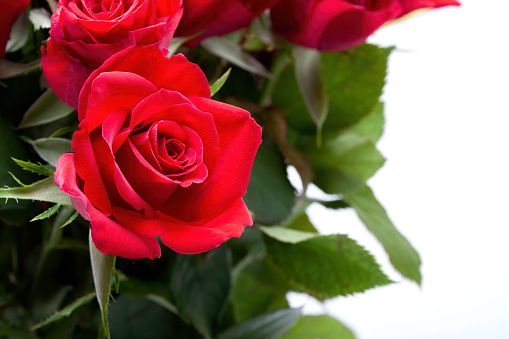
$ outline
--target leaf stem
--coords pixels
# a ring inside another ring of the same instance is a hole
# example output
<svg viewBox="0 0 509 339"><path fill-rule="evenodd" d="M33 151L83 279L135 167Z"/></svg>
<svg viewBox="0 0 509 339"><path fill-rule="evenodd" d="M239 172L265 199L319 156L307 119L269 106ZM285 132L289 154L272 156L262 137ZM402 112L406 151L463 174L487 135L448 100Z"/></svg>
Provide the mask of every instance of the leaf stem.
<svg viewBox="0 0 509 339"><path fill-rule="evenodd" d="M271 70L272 78L268 78L265 85L261 96L259 102L260 105L265 106L270 106L271 102L272 95L276 84L279 78L287 66L291 57L293 46L291 45L286 45L280 49L277 53L274 61L272 65Z"/></svg>
<svg viewBox="0 0 509 339"><path fill-rule="evenodd" d="M35 271L34 280L30 293L30 299L33 298L36 292L50 253L56 246L60 240L62 235L62 230L60 230L60 226L73 214L74 210L73 206L63 206L63 207L57 217L54 219L49 236L47 240L43 245L42 251Z"/></svg>

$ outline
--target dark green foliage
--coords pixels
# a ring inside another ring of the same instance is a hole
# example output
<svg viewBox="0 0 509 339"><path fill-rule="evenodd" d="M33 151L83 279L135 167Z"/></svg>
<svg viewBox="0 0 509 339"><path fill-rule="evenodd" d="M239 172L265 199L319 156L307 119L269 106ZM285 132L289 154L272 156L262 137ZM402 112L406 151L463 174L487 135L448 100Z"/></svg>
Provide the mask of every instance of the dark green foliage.
<svg viewBox="0 0 509 339"><path fill-rule="evenodd" d="M340 53L322 53L322 74L325 91L329 101L329 110L323 126L323 131L334 131L351 126L358 122L364 117L368 115L376 108L385 82L387 60L392 48L381 48L371 45L363 45L352 50ZM316 126L310 115L300 94L292 67L287 67L276 86L273 97L273 103L284 111L289 125L303 133L312 134L316 133Z"/></svg>
<svg viewBox="0 0 509 339"><path fill-rule="evenodd" d="M170 285L172 297L176 305L181 312L196 328L205 338L211 338L214 332L215 327L223 309L230 291L230 286L231 278L230 274L231 262L230 254L224 246L210 252L203 259L195 256L182 255L178 256L174 266Z"/></svg>
<svg viewBox="0 0 509 339"><path fill-rule="evenodd" d="M234 315L237 322L243 321L251 317L267 312L288 307L288 303L286 299L286 293L289 288L288 283L281 279L275 270L262 258L253 261L238 273L232 295L232 303L235 311Z"/></svg>
<svg viewBox="0 0 509 339"><path fill-rule="evenodd" d="M265 138L259 149L252 169L250 181L244 200L250 210L254 213L254 217L257 222L267 225L271 225L279 223L285 220L289 215L295 203L295 192L287 177L286 166L280 153L271 139Z"/></svg>
<svg viewBox="0 0 509 339"><path fill-rule="evenodd" d="M244 200L252 212L255 225L247 228L241 238L231 239L217 249L193 255L175 253L163 245L161 259L124 259L102 254L89 244L89 222L75 212L68 195L55 186L52 178L58 159L63 153L72 152L71 138L78 125L77 112L62 102L46 85L40 69L40 46L48 37L48 29L35 31L29 22L28 43L0 62L0 84L0 197L10 200L0 205L0 335L15 338L106 338L110 329L112 338L238 339L353 339L352 332L330 316L301 316L299 309L288 309L287 292L293 290L307 293L321 300L351 294L391 283L369 252L345 235L321 236L307 216L306 209L312 202L303 191L299 197L287 176L287 165L295 166L305 189L311 181L327 193L337 194L334 201L318 201L329 209L354 208L361 219L383 245L396 269L409 279L420 283L419 256L409 243L394 227L365 183L386 161L374 145L383 133L384 118L383 105L380 101L390 49L366 45L341 53L321 53L272 43L265 34L270 27L268 18L261 16L252 27L228 37L208 39L199 47L193 49L183 46L179 51L202 69L211 83L219 79L211 88L215 99L246 108L263 128L263 141L257 154ZM32 1L31 6L49 8L46 1Z"/></svg>
<svg viewBox="0 0 509 339"><path fill-rule="evenodd" d="M309 142L305 150L309 158L311 159L316 177L313 182L326 193L335 194L353 191L364 185L365 181L371 177L383 164L386 161L376 148L373 142L369 137L350 131L346 131L341 133L327 134L324 135L322 147L318 148Z"/></svg>
<svg viewBox="0 0 509 339"><path fill-rule="evenodd" d="M296 309L283 309L263 314L247 320L238 324L219 335L216 339L276 339L283 333L293 326L300 316L300 310Z"/></svg>

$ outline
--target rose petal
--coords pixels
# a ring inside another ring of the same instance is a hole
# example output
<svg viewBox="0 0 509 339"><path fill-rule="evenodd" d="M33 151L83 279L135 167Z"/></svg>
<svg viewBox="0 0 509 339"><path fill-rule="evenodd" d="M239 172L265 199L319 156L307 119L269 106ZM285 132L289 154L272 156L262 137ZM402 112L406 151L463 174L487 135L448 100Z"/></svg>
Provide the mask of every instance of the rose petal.
<svg viewBox="0 0 509 339"><path fill-rule="evenodd" d="M127 72L134 73L146 79L159 89L163 88L172 91L180 92L183 96L192 95L206 97L210 98L210 89L207 79L197 64L189 63L183 55L176 55L171 58L166 58L157 47L153 46L141 47L132 46L116 54L104 62L100 69L93 72L87 82L90 85L94 78L103 72ZM86 83L83 89L85 97L88 95L89 89ZM147 67L147 60L150 60L151 66ZM81 111L84 107L80 108Z"/></svg>
<svg viewBox="0 0 509 339"><path fill-rule="evenodd" d="M80 178L84 179L84 193L87 197L98 209L107 214L111 214L111 204L98 166L96 161L96 157L93 150L88 132L86 128L80 128L73 136L72 148L76 151L74 159L76 166L76 170Z"/></svg>
<svg viewBox="0 0 509 339"><path fill-rule="evenodd" d="M54 177L55 184L63 191L67 193L71 196L71 201L78 212L86 219L91 221L90 227L93 241L99 251L105 254L117 255L131 259L160 257L161 253L160 247L157 240L140 236L119 225L95 208L85 194L79 189L77 182L77 175L75 169L74 154L70 153L66 153L59 158L56 171Z"/></svg>
<svg viewBox="0 0 509 339"><path fill-rule="evenodd" d="M85 85L88 90L87 94L83 92L79 95L88 98L79 103L79 119L81 120L87 117L87 124L90 131L101 125L106 117L111 113L121 108L130 110L136 106L137 104L148 96L157 91L155 87L145 79L134 73L120 72L109 72L102 73L93 79L88 79Z"/></svg>
<svg viewBox="0 0 509 339"><path fill-rule="evenodd" d="M149 259L159 258L161 255L161 250L157 239L153 238L148 238L140 236L134 233L110 219L103 214L96 210L90 210L91 222L90 226L92 238L99 251L105 254L117 255L123 257L132 259L151 258Z"/></svg>
<svg viewBox="0 0 509 339"><path fill-rule="evenodd" d="M372 34L386 22L396 18L401 9L400 3L393 1L390 5L382 9L374 11L366 9L360 6L345 11L329 19L328 23L324 28L321 20L314 20L320 27L321 33L316 32L315 27L308 29L308 34L301 37L307 41L312 41L311 35L315 35L318 40L310 42L320 50L336 51L345 50L355 47L363 43ZM312 14L316 17L322 17L324 12L328 13L329 9L322 6L316 6L316 11Z"/></svg>
<svg viewBox="0 0 509 339"><path fill-rule="evenodd" d="M400 1L403 8L402 13L399 15L401 16L405 15L412 11L423 8L435 8L452 5L458 6L461 4L455 0L408 0L404 1Z"/></svg>
<svg viewBox="0 0 509 339"><path fill-rule="evenodd" d="M116 154L116 161L121 171L134 189L151 207L157 210L171 197L178 186L178 184L169 179L151 166L136 149L137 148L129 141L120 147Z"/></svg>
<svg viewBox="0 0 509 339"><path fill-rule="evenodd" d="M148 97L133 110L131 116L131 127L141 124L146 126L161 120L170 121L174 122L181 126L186 126L193 130L201 139L206 150L218 145L218 138L214 121L212 115L206 111L204 112L196 108L192 102L181 94L177 92L162 90L160 91Z"/></svg>
<svg viewBox="0 0 509 339"><path fill-rule="evenodd" d="M74 59L64 52L59 51L55 51L56 46L52 44L50 39L48 42L48 49L46 50L43 45L41 49L42 58L41 59L42 67L46 78L51 88L59 98L67 104L76 109L78 108L78 99L81 87L90 73L88 69L78 60Z"/></svg>
<svg viewBox="0 0 509 339"><path fill-rule="evenodd" d="M156 222L158 218L157 214L152 218L136 212L134 211L118 207L113 207L113 215L117 221L118 220L121 225L135 233L148 238L154 238L160 234L160 223Z"/></svg>
<svg viewBox="0 0 509 339"><path fill-rule="evenodd" d="M238 30L249 25L249 24L261 10L260 6L253 7L258 13L253 13L237 0L186 0L184 3L184 12L180 23L175 34L177 36L191 36L197 33L205 31L199 37L185 43L191 47L196 47L200 41L207 37L221 35ZM221 8L220 12L216 8Z"/></svg>
<svg viewBox="0 0 509 339"><path fill-rule="evenodd" d="M250 117L250 113L242 109L223 103L208 99L193 97L189 97L199 110L213 112L214 122L218 133L221 152L214 169L208 166L210 179L205 184L199 187L193 185L187 188L179 188L172 197L171 202L166 205L163 212L183 221L209 217L225 210L244 195L248 185L252 166L257 149L261 142L261 127Z"/></svg>
<svg viewBox="0 0 509 339"><path fill-rule="evenodd" d="M205 219L195 223L183 223L168 216L160 216L165 219L159 221L161 232L161 239L164 244L175 251L185 254L192 254L204 252L216 247L231 237L240 237L245 227L253 224L249 211L242 199L237 199L227 210L213 218Z"/></svg>

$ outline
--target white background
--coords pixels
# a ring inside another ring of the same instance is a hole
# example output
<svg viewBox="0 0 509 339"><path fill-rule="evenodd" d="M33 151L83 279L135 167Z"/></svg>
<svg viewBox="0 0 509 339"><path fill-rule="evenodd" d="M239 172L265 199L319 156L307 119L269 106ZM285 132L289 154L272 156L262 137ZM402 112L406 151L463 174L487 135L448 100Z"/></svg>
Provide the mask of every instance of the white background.
<svg viewBox="0 0 509 339"><path fill-rule="evenodd" d="M314 205L310 210L311 218L322 233L347 233L374 254L386 273L398 283L349 297L337 298L322 305L310 298L296 295L291 299L293 307L306 304L305 313L330 313L353 329L359 339L509 339L509 147L509 0L462 0L462 7L449 7L427 12L403 22L384 27L368 40L372 43L384 46L394 45L398 48L391 56L384 98L386 105L386 130L377 147L387 159L386 165L368 182L397 227L419 251L422 259L423 287L404 280L390 265L386 254L374 238L368 233L352 211L334 212Z"/></svg>

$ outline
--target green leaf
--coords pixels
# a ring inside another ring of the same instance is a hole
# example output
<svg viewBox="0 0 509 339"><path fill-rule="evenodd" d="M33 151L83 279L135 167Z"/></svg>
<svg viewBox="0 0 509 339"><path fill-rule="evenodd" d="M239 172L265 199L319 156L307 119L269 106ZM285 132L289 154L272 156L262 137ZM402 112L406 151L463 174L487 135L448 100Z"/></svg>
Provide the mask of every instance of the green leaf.
<svg viewBox="0 0 509 339"><path fill-rule="evenodd" d="M320 203L322 205L327 208L336 210L340 209L344 209L350 207L344 200L335 200L329 201L317 200L316 202Z"/></svg>
<svg viewBox="0 0 509 339"><path fill-rule="evenodd" d="M27 15L24 11L17 19L12 26L9 38L5 47L5 51L8 53L17 51L21 49L27 42L29 37L29 27Z"/></svg>
<svg viewBox="0 0 509 339"><path fill-rule="evenodd" d="M255 58L245 51L238 45L224 38L216 37L212 37L201 42L201 46L210 53L224 59L237 66L249 72L254 73L269 78L272 76L268 70Z"/></svg>
<svg viewBox="0 0 509 339"><path fill-rule="evenodd" d="M235 325L218 336L217 339L275 339L292 327L298 320L301 314L300 309L282 309L257 316Z"/></svg>
<svg viewBox="0 0 509 339"><path fill-rule="evenodd" d="M257 227L262 230L265 234L272 238L285 243L295 244L315 237L320 235L318 233L314 233L306 232L284 227L276 226L270 226L268 227L262 226Z"/></svg>
<svg viewBox="0 0 509 339"><path fill-rule="evenodd" d="M26 170L31 172L48 176L53 176L55 172L47 168L40 164L34 164L30 162L27 162L13 158L11 159L18 164L21 167Z"/></svg>
<svg viewBox="0 0 509 339"><path fill-rule="evenodd" d="M51 89L49 89L41 95L29 108L25 113L18 127L19 128L27 128L42 125L62 118L72 113L74 109L61 101Z"/></svg>
<svg viewBox="0 0 509 339"><path fill-rule="evenodd" d="M79 298L72 303L60 310L55 312L52 316L31 327L31 330L34 331L40 328L60 320L65 317L70 316L72 312L94 299L95 295L95 292L91 292L82 297Z"/></svg>
<svg viewBox="0 0 509 339"><path fill-rule="evenodd" d="M91 258L93 278L97 299L100 307L102 326L107 337L109 339L111 338L109 328L107 316L108 311L108 307L111 291L111 283L112 275L115 264L116 256L114 255L105 255L98 250L93 242L92 237L90 232L89 238L90 258Z"/></svg>
<svg viewBox="0 0 509 339"><path fill-rule="evenodd" d="M216 80L212 86L210 86L211 96L212 97L220 90L227 80L231 72L231 68L229 68L221 77Z"/></svg>
<svg viewBox="0 0 509 339"><path fill-rule="evenodd" d="M342 193L355 190L362 186L383 164L385 160L376 148L373 142L367 137L351 131L347 131L334 135L324 134L324 142L321 148L317 149L311 141L305 151L311 160L316 176L313 182L325 192L331 194Z"/></svg>
<svg viewBox="0 0 509 339"><path fill-rule="evenodd" d="M13 77L27 73L41 68L41 60L39 59L25 64L15 63L5 59L0 59L0 79L4 79Z"/></svg>
<svg viewBox="0 0 509 339"><path fill-rule="evenodd" d="M145 281L134 278L129 278L128 280L122 281L120 292L121 294L131 298L140 298L144 297L175 314L180 315L178 310L171 300L170 292L167 287L159 282L153 281Z"/></svg>
<svg viewBox="0 0 509 339"><path fill-rule="evenodd" d="M344 235L331 235L314 237L310 239L293 244L279 241L265 234L264 239L268 259L281 274L297 288L321 300L342 295L347 295L363 291L367 289L388 284L391 282L382 271L371 254L353 240Z"/></svg>
<svg viewBox="0 0 509 339"><path fill-rule="evenodd" d="M58 130L54 132L49 136L50 138L57 137L64 135L68 133L74 132L76 131L76 127L74 126L67 126L65 127L59 128Z"/></svg>
<svg viewBox="0 0 509 339"><path fill-rule="evenodd" d="M328 115L329 103L322 79L321 66L321 54L318 50L304 48L300 47L296 47L294 51L295 65L295 77L302 97L312 118L317 126L319 132L321 131L323 123Z"/></svg>
<svg viewBox="0 0 509 339"><path fill-rule="evenodd" d="M264 258L253 261L244 267L237 275L234 288L232 294L232 303L234 311L235 320L238 322L243 321L251 317L267 312L288 307L288 303L286 299L286 295L289 286L281 279L279 275L271 266L267 264Z"/></svg>
<svg viewBox="0 0 509 339"><path fill-rule="evenodd" d="M62 205L58 204L57 204L30 220L31 222L48 218L57 212Z"/></svg>
<svg viewBox="0 0 509 339"><path fill-rule="evenodd" d="M296 198L294 189L287 177L286 166L280 153L270 138L265 138L260 146L253 164L250 180L244 199L249 209L254 212L254 216L256 221L262 224L269 225L278 224L288 217L295 203Z"/></svg>
<svg viewBox="0 0 509 339"><path fill-rule="evenodd" d="M0 198L7 198L20 199L33 200L46 201L64 205L71 205L69 195L61 191L54 183L52 177L50 177L23 187L5 188L0 188Z"/></svg>
<svg viewBox="0 0 509 339"><path fill-rule="evenodd" d="M382 135L384 130L384 124L385 120L384 115L384 105L381 101L372 112L361 120L360 122L354 125L349 128L353 131L363 135L368 136L375 144Z"/></svg>
<svg viewBox="0 0 509 339"><path fill-rule="evenodd" d="M191 40L202 34L205 31L203 30L187 37L172 37L170 44L168 47L168 52L167 57L172 57L182 45Z"/></svg>
<svg viewBox="0 0 509 339"><path fill-rule="evenodd" d="M313 316L307 315L300 318L296 325L289 331L284 334L280 339L310 339L314 338L325 339L355 339L354 333L348 328L336 319L328 315L319 315Z"/></svg>
<svg viewBox="0 0 509 339"><path fill-rule="evenodd" d="M358 122L364 117L373 112L378 104L385 82L388 58L393 48L382 48L372 45L366 44L342 53L322 53L322 69L326 90L330 100L329 114L324 124L324 130L336 130L350 126Z"/></svg>
<svg viewBox="0 0 509 339"><path fill-rule="evenodd" d="M323 131L337 131L353 125L372 112L377 106L385 81L387 61L392 48L381 48L371 45L363 45L354 49L340 53L321 53L321 73L326 95L329 99L329 110L323 126ZM308 113L305 102L299 92L296 77L290 66L282 73L273 93L272 102L284 111L289 125L301 133L316 134L316 125Z"/></svg>
<svg viewBox="0 0 509 339"><path fill-rule="evenodd" d="M229 253L223 246L208 253L204 260L198 261L196 256L179 255L176 261L172 276L170 285L173 298L177 307L193 324L197 330L207 338L212 338L214 326L223 309L230 291L231 279L231 258Z"/></svg>
<svg viewBox="0 0 509 339"><path fill-rule="evenodd" d="M307 208L311 205L311 201L307 201L305 200L296 206L291 217L286 220L286 224L284 226L290 229L301 231L305 232L318 234L319 233L309 219L309 218L305 212Z"/></svg>
<svg viewBox="0 0 509 339"><path fill-rule="evenodd" d="M71 140L62 138L43 138L35 140L24 138L24 140L32 145L39 156L50 164L56 167L59 157L65 153L71 152L73 151L71 146L72 142Z"/></svg>
<svg viewBox="0 0 509 339"><path fill-rule="evenodd" d="M389 256L391 262L395 269L399 271L403 276L419 284L421 283L421 276L420 269L421 261L417 252L403 235L396 229L387 215L384 209L377 200L371 190L368 186L364 186L363 188L357 191L344 194L344 198L355 210L360 218L369 230L378 240L382 245Z"/></svg>

